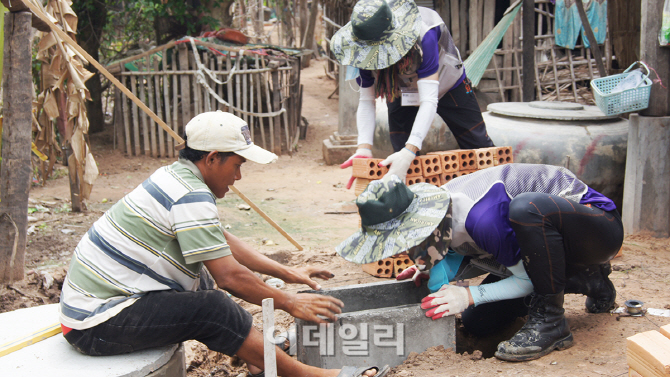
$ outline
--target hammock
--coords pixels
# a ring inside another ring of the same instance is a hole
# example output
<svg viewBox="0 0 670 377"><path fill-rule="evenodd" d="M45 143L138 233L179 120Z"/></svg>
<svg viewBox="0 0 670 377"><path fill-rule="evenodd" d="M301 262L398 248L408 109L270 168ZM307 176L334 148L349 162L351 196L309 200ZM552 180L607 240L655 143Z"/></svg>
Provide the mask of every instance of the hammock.
<svg viewBox="0 0 670 377"><path fill-rule="evenodd" d="M504 35L521 7L521 0L518 0L509 7L500 21L468 58L464 62L465 69L467 76L472 83L472 86L477 87L497 48Z"/></svg>

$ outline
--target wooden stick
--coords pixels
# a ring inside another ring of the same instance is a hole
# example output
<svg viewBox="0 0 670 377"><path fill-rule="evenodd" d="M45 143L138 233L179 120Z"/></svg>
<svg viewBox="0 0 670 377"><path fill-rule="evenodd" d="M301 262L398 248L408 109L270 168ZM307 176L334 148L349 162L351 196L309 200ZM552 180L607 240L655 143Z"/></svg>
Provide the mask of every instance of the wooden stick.
<svg viewBox="0 0 670 377"><path fill-rule="evenodd" d="M60 323L55 323L34 333L18 339L11 341L0 346L0 357L1 357L48 338L61 332L61 327Z"/></svg>
<svg viewBox="0 0 670 377"><path fill-rule="evenodd" d="M161 79L162 75L153 75L155 93L156 111L158 114L163 115L166 122L169 121L169 115L167 116L164 115L163 104L161 93ZM158 146L158 152L161 157L166 157L165 150L165 134L163 130L157 128ZM159 68L158 59L154 59L153 65L154 71L158 72ZM152 126L152 130L155 129L155 125ZM165 56L165 51L163 51L163 56Z"/></svg>
<svg viewBox="0 0 670 377"><path fill-rule="evenodd" d="M275 222L249 199L243 194L235 187L231 185L229 188L242 199L260 215L278 231L288 240L301 251L303 250L303 247L296 241L287 233Z"/></svg>
<svg viewBox="0 0 670 377"><path fill-rule="evenodd" d="M272 298L267 298L262 300L263 325L264 363L264 375L267 377L277 377L276 352L276 347L274 343L274 304Z"/></svg>

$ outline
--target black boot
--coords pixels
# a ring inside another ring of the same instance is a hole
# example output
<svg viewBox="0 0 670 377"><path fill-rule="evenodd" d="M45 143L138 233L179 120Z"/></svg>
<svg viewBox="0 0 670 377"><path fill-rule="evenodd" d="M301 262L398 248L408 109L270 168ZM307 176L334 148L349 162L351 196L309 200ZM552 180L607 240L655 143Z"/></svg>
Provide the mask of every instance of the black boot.
<svg viewBox="0 0 670 377"><path fill-rule="evenodd" d="M609 311L615 306L616 292L614 285L608 277L612 271L610 261L603 264L589 266L573 273L568 272L568 277L566 283L565 293L572 293L583 294L587 296L585 304L586 308L589 313L604 313Z"/></svg>
<svg viewBox="0 0 670 377"><path fill-rule="evenodd" d="M562 350L573 346L573 337L570 331L567 321L564 316L563 304L565 295L561 292L556 294L546 295L541 295L534 293L531 296L530 310L527 322L510 340L501 342L495 355L499 359L510 361L524 361L537 359L551 352L555 349Z"/></svg>

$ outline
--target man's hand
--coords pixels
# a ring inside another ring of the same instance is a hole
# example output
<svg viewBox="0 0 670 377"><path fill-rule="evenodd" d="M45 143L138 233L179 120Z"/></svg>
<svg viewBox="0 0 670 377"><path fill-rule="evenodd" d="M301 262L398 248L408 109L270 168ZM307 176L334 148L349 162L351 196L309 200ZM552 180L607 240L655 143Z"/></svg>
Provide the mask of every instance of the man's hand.
<svg viewBox="0 0 670 377"><path fill-rule="evenodd" d="M416 266L411 266L403 271L403 272L396 277L396 280L404 280L410 278L415 283L416 287L420 287L423 281L424 280L428 280L430 277L428 271L423 271L419 270Z"/></svg>
<svg viewBox="0 0 670 377"><path fill-rule="evenodd" d="M340 165L340 168L343 169L353 166L353 160L357 158L372 158L372 153L370 148L363 148L359 147L354 154L350 158ZM350 189L355 179L352 174L352 176L348 182L346 188Z"/></svg>
<svg viewBox="0 0 670 377"><path fill-rule="evenodd" d="M318 323L322 323L335 322L337 319L336 315L342 312L341 308L344 307L344 303L336 298L329 296L317 294L303 293L293 294L287 306L288 313L297 318ZM317 316L327 317L327 320Z"/></svg>
<svg viewBox="0 0 670 377"><path fill-rule="evenodd" d="M461 287L453 285L445 284L440 289L440 290L425 297L422 301L421 309L431 309L426 312L426 316L430 317L434 320L446 316L455 315L464 311L470 304L470 296L468 288Z"/></svg>
<svg viewBox="0 0 670 377"><path fill-rule="evenodd" d="M412 162L416 156L416 154L405 147L399 151L394 153L386 158L386 159L379 163L380 166L386 166L390 165L389 172L386 174L393 174L399 177L401 181L405 181L408 170Z"/></svg>
<svg viewBox="0 0 670 377"><path fill-rule="evenodd" d="M291 268L289 271L285 281L288 283L299 284L305 284L309 286L315 290L320 290L321 286L315 281L312 278L316 277L325 280L327 280L335 276L334 274L327 270L318 267L312 266L308 266L304 267L296 268Z"/></svg>

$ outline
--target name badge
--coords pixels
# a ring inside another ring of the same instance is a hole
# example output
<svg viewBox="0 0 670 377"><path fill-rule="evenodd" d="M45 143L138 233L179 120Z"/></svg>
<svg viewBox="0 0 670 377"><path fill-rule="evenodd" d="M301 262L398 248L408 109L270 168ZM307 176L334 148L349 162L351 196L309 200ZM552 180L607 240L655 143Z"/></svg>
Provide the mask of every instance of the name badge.
<svg viewBox="0 0 670 377"><path fill-rule="evenodd" d="M401 88L401 106L420 106L420 97L417 89L410 88Z"/></svg>

